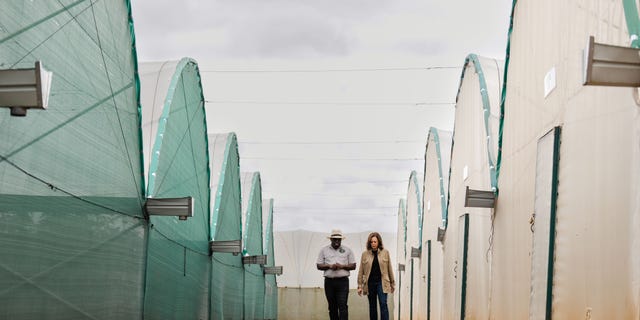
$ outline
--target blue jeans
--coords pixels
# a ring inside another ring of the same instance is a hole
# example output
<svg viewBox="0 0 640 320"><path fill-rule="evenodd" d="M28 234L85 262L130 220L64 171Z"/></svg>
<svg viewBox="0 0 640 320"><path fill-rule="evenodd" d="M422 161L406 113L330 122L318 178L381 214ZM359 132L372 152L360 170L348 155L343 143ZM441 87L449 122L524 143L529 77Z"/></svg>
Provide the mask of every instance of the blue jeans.
<svg viewBox="0 0 640 320"><path fill-rule="evenodd" d="M387 303L387 294L383 292L382 283L381 281L379 282L368 282L368 290L369 310L370 320L377 320L377 305L376 300L378 300L380 307L380 316L381 320L389 320L389 313Z"/></svg>
<svg viewBox="0 0 640 320"><path fill-rule="evenodd" d="M348 308L347 303L349 291L349 281L348 277L334 278L325 278L324 284L325 290L325 294L328 302L330 319L333 320L348 320Z"/></svg>

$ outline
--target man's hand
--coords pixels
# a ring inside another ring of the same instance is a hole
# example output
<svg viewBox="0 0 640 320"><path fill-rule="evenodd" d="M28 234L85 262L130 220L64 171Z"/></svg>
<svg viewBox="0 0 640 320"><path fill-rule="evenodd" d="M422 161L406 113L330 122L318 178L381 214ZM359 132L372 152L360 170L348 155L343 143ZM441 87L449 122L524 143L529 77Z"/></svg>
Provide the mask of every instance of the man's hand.
<svg viewBox="0 0 640 320"><path fill-rule="evenodd" d="M332 265L331 264L331 269L334 270L338 270L343 268L343 266L341 264L337 263Z"/></svg>

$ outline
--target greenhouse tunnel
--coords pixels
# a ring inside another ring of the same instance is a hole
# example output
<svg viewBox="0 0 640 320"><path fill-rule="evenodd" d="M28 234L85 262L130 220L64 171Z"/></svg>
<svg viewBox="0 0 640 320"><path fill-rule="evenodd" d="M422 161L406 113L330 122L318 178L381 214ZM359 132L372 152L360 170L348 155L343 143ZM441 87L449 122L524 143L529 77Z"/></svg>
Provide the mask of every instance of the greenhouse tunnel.
<svg viewBox="0 0 640 320"><path fill-rule="evenodd" d="M443 301L442 309L445 317L456 317L487 318L489 313L488 306L490 285L489 244L493 208L479 207L467 200L467 188L489 192L495 197L497 193L496 172L495 167L497 152L498 131L500 118L499 105L502 87L503 61L469 54L465 60L457 93L453 135L453 144L450 154L450 176L448 188L447 226L443 242L444 256Z"/></svg>
<svg viewBox="0 0 640 320"><path fill-rule="evenodd" d="M640 174L638 163L640 156L637 87L618 87L603 85L584 85L583 51L589 38L594 37L596 43L631 50L638 47L639 22L637 0L594 0L559 5L552 0L532 1L513 1L502 94L502 137L498 165L500 192L495 213L492 262L491 316L497 318L549 318L560 319L593 318L630 319L640 317L640 260L637 255L640 245ZM536 31L542 21L553 32L541 33ZM621 69L607 70L607 76L615 77L623 73Z"/></svg>
<svg viewBox="0 0 640 320"><path fill-rule="evenodd" d="M243 250L242 254L244 258L263 255L262 216L262 191L260 175L258 172L243 172L241 176L242 204L242 213L243 227L242 238ZM244 263L244 317L251 319L262 319L264 311L265 283L265 278L262 265L255 263Z"/></svg>
<svg viewBox="0 0 640 320"><path fill-rule="evenodd" d="M143 214L144 194L141 148L137 67L133 28L128 1L56 1L3 1L0 10L0 69L32 69L38 60L52 75L47 109L29 109L24 117L10 116L9 108L0 110L0 255L0 319L64 319L83 318L102 319L141 318L143 306L147 224Z"/></svg>
<svg viewBox="0 0 640 320"><path fill-rule="evenodd" d="M397 273L396 282L396 290L393 298L395 314L398 314L398 319L402 319L408 317L409 313L408 311L410 292L410 277L406 265L408 260L407 253L407 222L406 199L400 199L398 205L397 240L396 247L397 267L395 268Z"/></svg>
<svg viewBox="0 0 640 320"><path fill-rule="evenodd" d="M229 241L242 240L242 219L240 175L238 147L236 133L225 133L223 134L209 134L209 143L211 178L211 219L210 238L214 241ZM212 252L211 295L211 319L237 319L243 317L244 281L244 271L242 261L242 256L224 252Z"/></svg>
<svg viewBox="0 0 640 320"><path fill-rule="evenodd" d="M193 216L183 221L173 216L150 216L145 303L145 318L164 319L208 318L209 312L209 288L211 269L211 262L209 254L209 158L203 93L197 64L193 59L185 58L179 61L153 62L140 64L142 115L143 148L148 198L170 198L193 197Z"/></svg>
<svg viewBox="0 0 640 320"><path fill-rule="evenodd" d="M266 255L267 261L264 267L272 267L276 266L275 260L274 247L273 220L273 213L274 199L263 199L262 210L263 236L263 254ZM265 286L264 309L264 319L278 319L278 291L276 275L272 274L265 274Z"/></svg>
<svg viewBox="0 0 640 320"><path fill-rule="evenodd" d="M424 303L421 307L425 318L440 319L442 302L443 254L441 239L437 235L444 230L447 214L447 194L449 179L450 152L452 143L452 135L450 131L441 130L431 127L426 142L423 190L423 212L424 216L422 232L423 246L421 254L423 260L420 270L420 278L424 280Z"/></svg>

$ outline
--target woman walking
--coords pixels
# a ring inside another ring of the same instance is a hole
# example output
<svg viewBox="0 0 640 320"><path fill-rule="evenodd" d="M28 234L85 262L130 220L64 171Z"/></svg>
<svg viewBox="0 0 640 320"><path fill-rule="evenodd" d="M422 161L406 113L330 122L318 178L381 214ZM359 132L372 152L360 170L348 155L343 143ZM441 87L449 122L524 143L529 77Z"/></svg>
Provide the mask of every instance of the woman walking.
<svg viewBox="0 0 640 320"><path fill-rule="evenodd" d="M395 291L395 281L390 259L389 251L384 249L381 236L378 232L373 232L369 234L366 246L367 250L362 253L361 260L359 267L357 280L358 284L357 292L360 295L364 294L368 296L369 304L369 314L371 320L377 320L377 302L379 302L380 308L380 319L385 320L389 320L389 315L387 303L387 294Z"/></svg>

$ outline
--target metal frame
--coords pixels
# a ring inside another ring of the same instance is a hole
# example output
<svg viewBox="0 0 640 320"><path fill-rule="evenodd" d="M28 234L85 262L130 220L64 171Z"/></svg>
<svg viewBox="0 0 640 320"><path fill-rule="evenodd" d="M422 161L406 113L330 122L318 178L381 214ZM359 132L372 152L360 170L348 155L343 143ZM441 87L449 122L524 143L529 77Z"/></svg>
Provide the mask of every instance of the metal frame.
<svg viewBox="0 0 640 320"><path fill-rule="evenodd" d="M267 256L265 255L255 255L251 256L243 256L242 259L242 263L245 264L252 264L265 265L267 262Z"/></svg>
<svg viewBox="0 0 640 320"><path fill-rule="evenodd" d="M223 240L221 241L209 241L210 252L212 253L216 252L223 253L231 253L236 256L242 252L242 240Z"/></svg>
<svg viewBox="0 0 640 320"><path fill-rule="evenodd" d="M144 206L145 212L148 216L154 215L159 216L177 216L181 220L185 220L189 217L193 217L194 206L193 202L193 198L189 196L190 197L170 198L147 198Z"/></svg>
<svg viewBox="0 0 640 320"><path fill-rule="evenodd" d="M590 36L586 47L584 50L583 65L583 85L589 85L631 87L640 87L640 49L596 43L593 36Z"/></svg>
<svg viewBox="0 0 640 320"><path fill-rule="evenodd" d="M26 116L28 108L47 109L52 73L44 68L40 61L36 61L34 68L0 70L0 107L6 107L11 109L11 116Z"/></svg>
<svg viewBox="0 0 640 320"><path fill-rule="evenodd" d="M490 191L478 190L470 189L469 186L466 186L465 199L465 207L494 208L495 204L495 191Z"/></svg>

